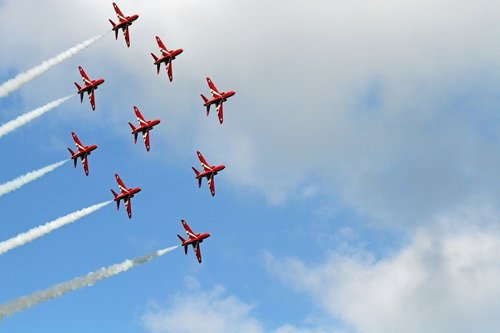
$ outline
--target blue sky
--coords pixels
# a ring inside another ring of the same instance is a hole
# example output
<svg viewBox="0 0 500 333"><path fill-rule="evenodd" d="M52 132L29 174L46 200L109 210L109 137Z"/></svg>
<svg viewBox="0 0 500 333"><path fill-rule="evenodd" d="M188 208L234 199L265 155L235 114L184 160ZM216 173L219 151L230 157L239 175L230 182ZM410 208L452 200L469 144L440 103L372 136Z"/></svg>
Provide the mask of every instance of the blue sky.
<svg viewBox="0 0 500 333"><path fill-rule="evenodd" d="M204 262L199 266L191 250L187 257L180 249L122 274L7 317L0 324L5 332L49 331L58 332L112 331L153 333L184 332L258 332L291 333L348 332L497 332L500 325L500 240L499 219L500 47L499 4L482 0L470 4L447 1L292 1L218 1L207 3L192 1L119 1L123 13L141 15L130 29L131 47L127 48L121 34L116 42L112 33L0 101L0 124L41 105L74 92L73 81L80 81L77 66L82 65L90 76L107 80L96 92L96 111L92 113L87 98L81 105L77 96L40 118L0 139L0 183L68 157L67 147L73 147L70 131L75 131L83 142L100 146L89 158L90 176L68 163L33 183L0 198L1 240L81 208L111 199L110 188L117 189L113 174L118 172L128 187L142 186L142 191L133 200L133 220L111 205L27 245L0 256L1 273L0 304L130 258L138 257L178 243L176 234L183 232L180 219L185 218L197 232L212 232L212 237L202 244ZM116 19L111 5L98 1L4 1L0 1L0 24L3 51L0 58L0 83L76 44L110 29L108 18ZM199 94L208 92L205 77L209 75L220 89L238 92L226 103L224 125L219 124L214 113L207 118ZM205 182L199 190L190 166L198 166L196 150L202 151L210 163L227 165L216 178L217 197L212 198ZM134 145L127 122L135 122L132 106L136 104L147 119L159 118L163 121L151 133L151 151L147 153L141 141ZM159 53L154 36L159 35L168 47L185 49L174 62L174 82L169 82L164 68L157 77L150 52Z"/></svg>

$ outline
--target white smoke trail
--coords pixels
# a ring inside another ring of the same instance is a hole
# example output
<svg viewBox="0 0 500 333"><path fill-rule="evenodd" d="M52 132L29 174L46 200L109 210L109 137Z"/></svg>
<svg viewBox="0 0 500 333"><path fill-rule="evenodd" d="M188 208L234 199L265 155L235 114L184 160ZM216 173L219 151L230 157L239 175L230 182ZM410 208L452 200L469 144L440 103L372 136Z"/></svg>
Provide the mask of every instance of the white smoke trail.
<svg viewBox="0 0 500 333"><path fill-rule="evenodd" d="M56 169L68 161L69 160L65 160L55 163L34 171L29 172L12 180L0 185L0 197L8 193L18 189L23 186L35 180Z"/></svg>
<svg viewBox="0 0 500 333"><path fill-rule="evenodd" d="M0 320L7 316L11 315L22 310L29 308L37 304L63 295L68 292L92 285L99 280L105 279L124 272L139 265L141 265L151 260L161 256L179 247L178 245L163 249L149 255L134 259L127 259L121 263L110 266L88 274L54 286L42 291L38 291L30 295L21 297L10 302L0 305Z"/></svg>
<svg viewBox="0 0 500 333"><path fill-rule="evenodd" d="M0 98L4 97L14 91L18 89L23 85L39 76L54 66L66 60L80 51L88 47L96 42L108 33L98 35L75 46L68 49L50 59L45 61L39 65L23 73L18 74L17 76L7 81L0 86Z"/></svg>
<svg viewBox="0 0 500 333"><path fill-rule="evenodd" d="M111 203L112 200L93 205L91 206L66 215L57 219L29 230L14 237L0 243L0 255L17 247L24 245L53 231L66 225L74 222L98 210Z"/></svg>
<svg viewBox="0 0 500 333"><path fill-rule="evenodd" d="M0 126L0 138L9 133L26 124L48 112L70 99L73 95L67 96L48 103L31 111L19 116L15 119L8 122Z"/></svg>

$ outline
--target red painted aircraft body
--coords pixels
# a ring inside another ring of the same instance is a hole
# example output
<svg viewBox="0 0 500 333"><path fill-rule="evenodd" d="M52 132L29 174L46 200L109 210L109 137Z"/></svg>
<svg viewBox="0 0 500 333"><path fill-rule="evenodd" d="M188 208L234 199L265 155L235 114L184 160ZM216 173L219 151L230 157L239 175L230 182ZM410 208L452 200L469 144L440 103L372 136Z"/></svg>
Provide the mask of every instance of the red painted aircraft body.
<svg viewBox="0 0 500 333"><path fill-rule="evenodd" d="M161 57L159 57L152 53L151 54L154 60L154 63L157 67L157 74L159 74L161 63L165 63L170 83L173 79L173 75L172 62L177 56L183 52L183 49L168 50L164 44L158 36L156 36L156 40L160 49Z"/></svg>
<svg viewBox="0 0 500 333"><path fill-rule="evenodd" d="M200 247L200 243L206 238L210 237L210 233L204 233L202 234L193 232L192 230L185 220L180 220L186 232L188 239L184 239L181 235L177 235L183 244L180 245L184 246L186 256L187 254L189 244L193 246L198 262L201 263L202 259Z"/></svg>
<svg viewBox="0 0 500 333"><path fill-rule="evenodd" d="M123 200L126 206L128 217L130 218L132 217L131 198L136 194L141 191L141 188L127 188L123 182L120 178L118 174L115 174L115 177L119 186L120 192L120 194L118 194L113 190L111 188L111 192L112 192L114 196L114 200L117 204L117 210L119 209L120 201L121 200Z"/></svg>
<svg viewBox="0 0 500 333"><path fill-rule="evenodd" d="M87 146L83 145L77 136L73 131L72 133L71 133L77 149L77 152L75 152L70 148L68 146L68 149L71 154L71 159L73 159L74 163L74 167L76 168L78 158L81 158L82 164L86 175L88 176L89 172L88 167L88 163L87 156L90 155L93 150L97 149L97 145L93 145Z"/></svg>
<svg viewBox="0 0 500 333"><path fill-rule="evenodd" d="M217 173L226 167L223 165L214 166L209 164L203 156L198 150L197 152L198 157L202 166L203 171L199 171L193 167L192 168L196 175L195 177L198 181L199 188L201 187L202 179L207 178L208 183L210 190L212 196L215 196L215 188L214 177Z"/></svg>
<svg viewBox="0 0 500 333"><path fill-rule="evenodd" d="M206 79L210 89L212 95L212 99L210 100L202 94L201 95L204 102L204 106L206 107L207 115L208 117L210 110L210 106L215 104L220 124L224 123L223 122L223 103L229 98L234 95L235 95L235 91L220 92L208 76Z"/></svg>
<svg viewBox="0 0 500 333"><path fill-rule="evenodd" d="M132 134L134 135L134 142L137 142L138 133L142 133L144 141L147 151L151 150L150 149L150 141L149 132L155 126L161 122L159 119L150 120L146 120L140 112L140 110L135 106L133 107L139 123L139 127L135 127L132 123L128 122L132 130Z"/></svg>
<svg viewBox="0 0 500 333"><path fill-rule="evenodd" d="M117 41L118 35L118 31L121 29L123 32L127 46L128 47L130 47L129 26L132 25L133 21L137 20L139 16L139 15L135 14L131 16L127 16L123 15L123 14L119 8L114 2L113 6L119 21L118 23L114 23L110 18L109 20L113 27L112 30L115 31L115 38Z"/></svg>
<svg viewBox="0 0 500 333"><path fill-rule="evenodd" d="M91 80L81 66L78 66L81 75L83 80L84 85L82 88L78 83L74 82L78 90L78 94L80 94L80 99L82 103L83 101L83 96L86 91L89 97L91 106L93 111L95 110L95 103L94 90L96 90L100 84L104 83L104 79Z"/></svg>

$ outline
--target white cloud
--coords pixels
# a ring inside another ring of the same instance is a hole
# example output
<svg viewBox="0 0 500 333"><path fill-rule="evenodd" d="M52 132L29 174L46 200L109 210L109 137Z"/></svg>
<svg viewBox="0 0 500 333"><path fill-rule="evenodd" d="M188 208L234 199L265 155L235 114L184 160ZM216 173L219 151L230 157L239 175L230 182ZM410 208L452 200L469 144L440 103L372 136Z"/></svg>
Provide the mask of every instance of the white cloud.
<svg viewBox="0 0 500 333"><path fill-rule="evenodd" d="M97 103L107 111L92 114L106 122L122 117L126 105L136 103L146 114L165 113L164 125L158 132L179 158L188 159L197 148L227 165L224 175L236 189L246 188L261 193L272 203L281 203L304 194L334 197L347 206L371 218L399 224L415 223L468 202L481 202L500 196L498 147L500 130L496 116L500 104L497 94L500 78L498 68L500 45L497 41L500 31L495 13L500 10L499 4L486 0L458 4L449 0L433 0L396 2L388 0L324 1L217 1L206 4L188 0L122 5L124 11L142 15L131 28L131 48L125 48L122 36L116 42L111 35L74 61L84 61L95 75L106 76L106 85L98 92ZM48 57L109 27L106 18L115 16L111 6L98 1L73 1L48 0L43 5L33 2L28 13L19 1L3 1L0 16L0 29L14 32L1 41L7 51L0 67L24 69L42 60L33 57ZM221 89L233 89L238 92L226 105L224 126L219 126L213 114L207 120L198 94L206 91L204 79L209 74ZM160 35L170 47L184 47L184 53L175 61L173 84L166 83L164 70L158 78L148 52L157 52L154 35ZM36 95L44 102L77 77L76 68L71 75L61 67L50 83L32 83L37 88L22 92L27 98ZM18 25L18 12L25 12L24 24ZM22 38L34 32L43 38ZM316 190L303 192L302 187Z"/></svg>
<svg viewBox="0 0 500 333"><path fill-rule="evenodd" d="M186 290L175 295L163 307L152 301L147 313L143 316L142 321L147 331L153 333L195 333L199 332L214 333L226 332L231 333L261 333L265 332L276 333L340 333L345 332L313 320L309 320L302 326L298 327L291 324L284 324L275 329L266 330L264 323L252 314L254 305L246 303L234 295L228 295L223 287L217 286L208 291L203 290L197 280L189 277L186 281Z"/></svg>
<svg viewBox="0 0 500 333"><path fill-rule="evenodd" d="M397 252L380 259L365 251L356 251L350 254L331 253L325 261L319 264L310 264L297 259L289 259L283 262L268 255L269 270L298 290L311 296L325 313L344 322L359 333L398 332L498 332L500 325L500 283L500 231L491 220L498 220L498 214L492 215L475 212L474 220L469 220L472 214L470 210L437 218L434 222L437 226L419 229L410 243Z"/></svg>
<svg viewBox="0 0 500 333"><path fill-rule="evenodd" d="M182 333L190 333L203 332L212 333L226 332L259 333L264 332L260 322L251 316L252 306L244 303L234 296L226 296L223 287L216 287L212 290L207 292L197 289L175 295L169 302L168 306L164 309L157 309L147 314L143 317L144 324L149 331L153 333L167 333L171 332Z"/></svg>

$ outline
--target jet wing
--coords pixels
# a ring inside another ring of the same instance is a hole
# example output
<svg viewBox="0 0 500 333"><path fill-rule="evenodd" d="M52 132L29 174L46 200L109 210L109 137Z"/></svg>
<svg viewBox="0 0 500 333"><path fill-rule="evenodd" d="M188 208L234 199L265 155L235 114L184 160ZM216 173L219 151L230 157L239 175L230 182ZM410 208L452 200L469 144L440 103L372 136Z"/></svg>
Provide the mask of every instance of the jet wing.
<svg viewBox="0 0 500 333"><path fill-rule="evenodd" d="M149 129L148 129L144 131L143 136L144 141L147 151L151 150L150 149L150 142Z"/></svg>
<svg viewBox="0 0 500 333"><path fill-rule="evenodd" d="M130 47L130 43L129 30L127 25L123 30L124 37L126 42L127 47Z"/></svg>
<svg viewBox="0 0 500 333"><path fill-rule="evenodd" d="M86 85L88 85L92 83L90 79L86 73L81 66L78 66L83 82Z"/></svg>
<svg viewBox="0 0 500 333"><path fill-rule="evenodd" d="M88 161L87 156L85 153L82 157L82 165L86 175L88 176L89 172L88 167Z"/></svg>
<svg viewBox="0 0 500 333"><path fill-rule="evenodd" d="M200 161L202 167L204 171L211 170L213 168L205 159L202 154L198 151L197 150L197 154Z"/></svg>
<svg viewBox="0 0 500 333"><path fill-rule="evenodd" d="M91 89L88 93L88 94L90 101L91 107L94 112L95 108L95 102L94 89Z"/></svg>
<svg viewBox="0 0 500 333"><path fill-rule="evenodd" d="M220 93L213 82L211 80L208 76L206 79L213 97L221 97L221 95Z"/></svg>
<svg viewBox="0 0 500 333"><path fill-rule="evenodd" d="M203 262L202 261L202 259L200 247L200 242L195 242L197 243L193 245L196 256L199 263Z"/></svg>
<svg viewBox="0 0 500 333"><path fill-rule="evenodd" d="M126 20L125 16L123 14L119 8L114 2L113 5L113 6L119 20L122 21Z"/></svg>
<svg viewBox="0 0 500 333"><path fill-rule="evenodd" d="M81 142L77 136L74 132L72 132L72 136L75 143L75 145L78 150L79 151L83 150L85 148L84 146Z"/></svg>
<svg viewBox="0 0 500 333"><path fill-rule="evenodd" d="M118 174L115 174L115 177L119 186L121 193L126 192L127 189L125 185L121 179Z"/></svg>
<svg viewBox="0 0 500 333"><path fill-rule="evenodd" d="M139 109L135 106L134 107L134 111L136 115L138 121L141 126L147 125L147 122L141 113Z"/></svg>
<svg viewBox="0 0 500 333"><path fill-rule="evenodd" d="M166 63L168 78L169 76L169 81L172 82L173 78L172 61L171 57L167 63Z"/></svg>
<svg viewBox="0 0 500 333"><path fill-rule="evenodd" d="M124 199L125 203L128 216L130 218L132 217L132 213L131 200L129 196L128 198Z"/></svg>
<svg viewBox="0 0 500 333"><path fill-rule="evenodd" d="M197 237L196 236L196 235L192 230L185 220L182 219L181 222L189 238Z"/></svg>
<svg viewBox="0 0 500 333"><path fill-rule="evenodd" d="M219 102L216 106L217 114L218 112L218 118L221 125L223 122L223 102Z"/></svg>
<svg viewBox="0 0 500 333"><path fill-rule="evenodd" d="M156 36L156 40L161 52L163 56L170 55L170 53L169 51L161 40L158 36Z"/></svg>
<svg viewBox="0 0 500 333"><path fill-rule="evenodd" d="M208 179L208 183L210 190L212 196L215 196L215 185L213 173Z"/></svg>

